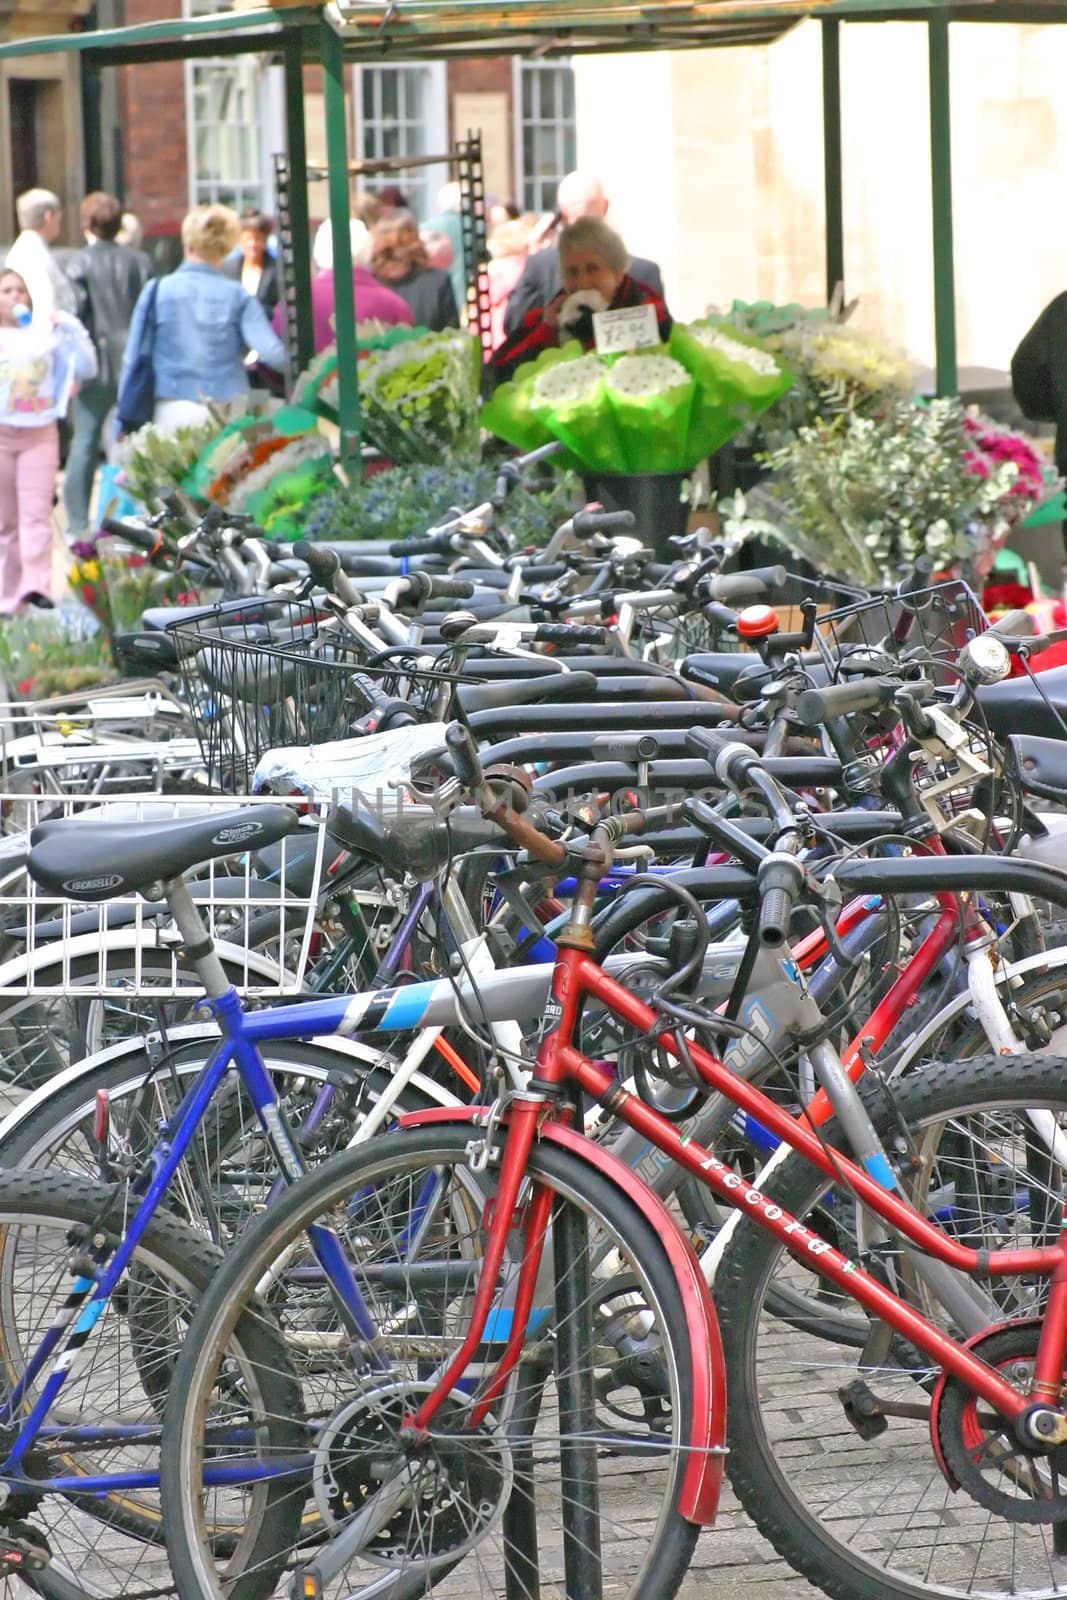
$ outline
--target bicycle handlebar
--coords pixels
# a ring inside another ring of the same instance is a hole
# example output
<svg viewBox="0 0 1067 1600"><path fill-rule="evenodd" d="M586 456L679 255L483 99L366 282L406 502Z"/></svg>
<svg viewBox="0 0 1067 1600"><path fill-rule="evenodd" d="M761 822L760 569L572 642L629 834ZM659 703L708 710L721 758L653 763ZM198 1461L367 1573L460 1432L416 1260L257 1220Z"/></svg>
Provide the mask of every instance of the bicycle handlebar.
<svg viewBox="0 0 1067 1600"><path fill-rule="evenodd" d="M571 527L577 537L589 537L596 533L622 532L633 530L636 520L634 514L630 510L608 511L601 508L587 507L574 514L571 520Z"/></svg>
<svg viewBox="0 0 1067 1600"><path fill-rule="evenodd" d="M894 679L876 678L845 684L830 685L822 689L805 690L797 698L795 709L798 720L806 726L819 726L835 718L861 711L876 709L891 704L895 695L902 685Z"/></svg>
<svg viewBox="0 0 1067 1600"><path fill-rule="evenodd" d="M710 600L724 602L728 601L759 598L771 591L782 589L787 581L787 572L783 566L773 566L747 571L707 577L701 580L701 586Z"/></svg>
<svg viewBox="0 0 1067 1600"><path fill-rule="evenodd" d="M107 534L119 538L145 552L151 557L161 553L176 554L175 547L166 537L161 528L147 528L125 522L117 518L105 517L101 520L101 529Z"/></svg>

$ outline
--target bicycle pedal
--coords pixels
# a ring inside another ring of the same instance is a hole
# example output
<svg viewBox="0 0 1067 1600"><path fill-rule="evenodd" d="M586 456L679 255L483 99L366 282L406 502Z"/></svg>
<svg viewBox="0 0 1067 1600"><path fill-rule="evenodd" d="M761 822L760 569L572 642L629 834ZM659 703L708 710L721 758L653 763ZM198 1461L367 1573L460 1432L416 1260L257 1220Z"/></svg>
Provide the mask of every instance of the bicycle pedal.
<svg viewBox="0 0 1067 1600"><path fill-rule="evenodd" d="M51 1559L51 1551L46 1539L38 1530L26 1523L15 1522L0 1531L0 1574L19 1574L40 1572L49 1566Z"/></svg>
<svg viewBox="0 0 1067 1600"><path fill-rule="evenodd" d="M874 1393L863 1380L857 1379L846 1387L839 1389L838 1394L848 1421L862 1439L872 1440L886 1431L889 1424Z"/></svg>

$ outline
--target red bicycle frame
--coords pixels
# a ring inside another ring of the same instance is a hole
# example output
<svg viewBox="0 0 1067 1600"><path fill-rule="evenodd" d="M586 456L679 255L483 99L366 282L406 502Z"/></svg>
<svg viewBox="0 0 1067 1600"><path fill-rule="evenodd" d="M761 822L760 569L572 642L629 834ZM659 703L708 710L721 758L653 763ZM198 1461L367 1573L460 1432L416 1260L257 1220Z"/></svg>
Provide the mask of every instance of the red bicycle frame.
<svg viewBox="0 0 1067 1600"><path fill-rule="evenodd" d="M425 1427L467 1366L481 1340L533 1140L568 1118L555 1106L555 1092L571 1081L733 1207L742 1210L779 1239L794 1257L835 1284L873 1316L881 1319L1013 1423L1061 1389L1067 1329L1067 1229L1052 1246L980 1253L955 1242L843 1154L827 1149L814 1131L698 1045L687 1041L690 1057L705 1083L803 1156L829 1179L846 1183L861 1202L899 1234L933 1258L963 1272L987 1276L1040 1275L1052 1280L1029 1394L1022 1394L990 1367L707 1150L692 1141L572 1045L582 998L589 996L677 1058L679 1048L655 1011L611 979L582 949L561 948L554 971L553 992L560 1011L558 1026L542 1041L530 1093L516 1097L509 1108L487 1247L468 1336L438 1385L411 1420L415 1428ZM549 1220L549 1196L537 1184L526 1208L526 1241L511 1339L494 1376L490 1394L497 1396L519 1356ZM418 1126L430 1121L484 1119L486 1107L417 1113L401 1118L402 1126ZM587 1160L598 1147L571 1130L570 1146ZM625 1167L627 1192L640 1202L633 1173Z"/></svg>

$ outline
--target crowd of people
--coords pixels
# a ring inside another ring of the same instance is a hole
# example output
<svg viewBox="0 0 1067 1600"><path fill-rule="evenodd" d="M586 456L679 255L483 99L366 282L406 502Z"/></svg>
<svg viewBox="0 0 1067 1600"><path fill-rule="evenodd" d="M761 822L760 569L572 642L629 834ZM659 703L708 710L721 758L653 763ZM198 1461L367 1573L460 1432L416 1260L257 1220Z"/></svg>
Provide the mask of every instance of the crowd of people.
<svg viewBox="0 0 1067 1600"><path fill-rule="evenodd" d="M51 191L34 188L16 201L19 232L0 273L0 615L53 604L53 507L64 446L63 500L70 541L87 536L95 471L118 437L148 422L170 428L207 418L209 403L241 410L252 387L282 391L286 355L281 277L271 219L252 209L239 215L221 203L196 206L181 223L182 262L170 273L156 277L137 222L116 197L100 191L86 196L78 215L85 246L61 261L62 203ZM588 348L594 343L593 314L599 310L651 304L664 337L670 326L658 267L631 254L606 219L609 205L601 183L589 175L574 172L560 182L554 216L523 215L510 201L490 204L486 218L492 349L486 368L490 387L547 345L576 337ZM448 183L438 197L437 215L421 226L405 195L393 185L356 197L349 226L356 321L444 329L462 325L469 281L458 183ZM316 353L334 341L334 236L329 222L319 227L312 245L311 309Z"/></svg>

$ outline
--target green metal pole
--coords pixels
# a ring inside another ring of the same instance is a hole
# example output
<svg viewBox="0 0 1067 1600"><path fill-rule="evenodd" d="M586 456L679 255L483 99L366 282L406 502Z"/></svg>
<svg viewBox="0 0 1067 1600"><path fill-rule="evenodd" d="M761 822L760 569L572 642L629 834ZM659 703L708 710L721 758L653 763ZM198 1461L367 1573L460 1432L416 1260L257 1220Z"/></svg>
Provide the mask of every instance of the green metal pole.
<svg viewBox="0 0 1067 1600"><path fill-rule="evenodd" d="M293 261L288 265L295 296L296 369L303 372L314 354L311 296L310 228L308 206L307 155L303 73L303 28L294 28L286 32L284 54L287 142L290 182L289 206L293 241Z"/></svg>
<svg viewBox="0 0 1067 1600"><path fill-rule="evenodd" d="M350 477L358 477L361 469L361 422L356 361L355 310L349 225L350 205L343 52L341 39L323 18L320 27L320 49L324 74L324 104L330 214L333 232L333 272L335 329L338 363L338 401L340 432L340 460Z"/></svg>
<svg viewBox="0 0 1067 1600"><path fill-rule="evenodd" d="M949 25L947 13L942 12L929 17L928 24L932 203L933 211L934 295L937 393L940 397L958 394L958 382L953 223Z"/></svg>
<svg viewBox="0 0 1067 1600"><path fill-rule="evenodd" d="M840 20L831 18L822 20L822 80L824 135L824 173L826 236L826 269L827 303L831 303L840 285L843 294L845 269L844 252L843 178L841 89Z"/></svg>

